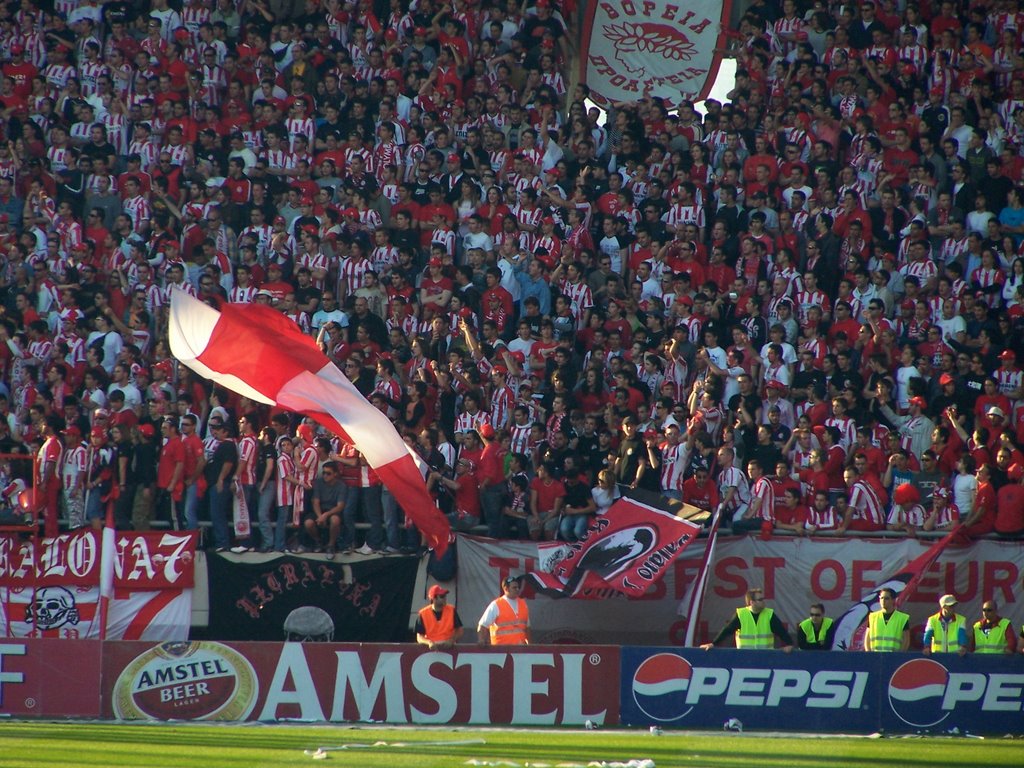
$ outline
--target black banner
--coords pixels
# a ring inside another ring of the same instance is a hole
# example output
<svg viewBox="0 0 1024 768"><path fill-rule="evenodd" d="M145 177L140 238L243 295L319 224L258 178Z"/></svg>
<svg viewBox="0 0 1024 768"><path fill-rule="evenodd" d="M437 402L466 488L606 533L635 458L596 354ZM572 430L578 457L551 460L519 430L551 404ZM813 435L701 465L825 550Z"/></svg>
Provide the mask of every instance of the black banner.
<svg viewBox="0 0 1024 768"><path fill-rule="evenodd" d="M410 636L409 620L419 561L416 557L383 557L349 563L340 563L284 555L258 563L236 561L225 556L210 553L207 557L209 593L209 638L222 641L237 640L285 641L285 620L294 609L309 606L323 609L334 622L333 641L338 642L407 642Z"/></svg>

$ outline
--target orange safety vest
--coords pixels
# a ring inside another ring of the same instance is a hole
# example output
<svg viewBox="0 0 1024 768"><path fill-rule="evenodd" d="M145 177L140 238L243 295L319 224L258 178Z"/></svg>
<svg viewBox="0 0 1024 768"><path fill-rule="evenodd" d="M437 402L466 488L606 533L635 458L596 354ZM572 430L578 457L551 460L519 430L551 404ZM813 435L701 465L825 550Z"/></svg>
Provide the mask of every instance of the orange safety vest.
<svg viewBox="0 0 1024 768"><path fill-rule="evenodd" d="M444 642L453 638L455 630L455 608L451 605L444 605L440 618L436 616L432 606L428 605L419 611L419 615L422 621L425 630L424 635L430 642Z"/></svg>
<svg viewBox="0 0 1024 768"><path fill-rule="evenodd" d="M527 645L527 631L529 613L526 601L522 597L518 599L520 613L516 614L507 598L503 596L497 600L498 616L495 622L489 627L491 645Z"/></svg>

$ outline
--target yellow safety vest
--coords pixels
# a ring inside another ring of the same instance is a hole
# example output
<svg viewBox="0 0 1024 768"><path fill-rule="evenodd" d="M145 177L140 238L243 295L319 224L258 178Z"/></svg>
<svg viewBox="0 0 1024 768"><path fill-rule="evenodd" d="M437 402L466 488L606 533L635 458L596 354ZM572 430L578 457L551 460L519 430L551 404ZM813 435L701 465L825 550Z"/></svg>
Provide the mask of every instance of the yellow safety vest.
<svg viewBox="0 0 1024 768"><path fill-rule="evenodd" d="M740 628L735 636L737 649L772 649L774 645L774 635L770 627L773 611L769 608L765 608L755 617L749 606L736 609L737 616L740 622Z"/></svg>
<svg viewBox="0 0 1024 768"><path fill-rule="evenodd" d="M521 598L517 600L519 611L518 615L513 609L509 600L502 596L497 602L498 608L498 616L494 624L489 627L491 645L523 645L527 643L527 634L529 611L525 600Z"/></svg>
<svg viewBox="0 0 1024 768"><path fill-rule="evenodd" d="M869 631L871 642L871 650L875 652L893 652L902 650L903 634L909 622L909 615L897 610L886 620L883 610L873 611L869 616Z"/></svg>
<svg viewBox="0 0 1024 768"><path fill-rule="evenodd" d="M960 651L959 630L965 627L965 618L960 615L954 615L954 620L943 625L940 619L940 614L936 613L929 617L927 624L932 631L931 649L932 653L956 653Z"/></svg>
<svg viewBox="0 0 1024 768"><path fill-rule="evenodd" d="M975 647L975 653L1002 654L1007 650L1006 633L1011 624L1008 618L1002 618L996 626L992 628L986 633L981 627L982 622L978 621L973 624Z"/></svg>
<svg viewBox="0 0 1024 768"><path fill-rule="evenodd" d="M826 636L833 623L832 618L824 617L822 623L820 634L816 636L813 620L809 618L801 622L799 626L809 644L814 645L820 644Z"/></svg>

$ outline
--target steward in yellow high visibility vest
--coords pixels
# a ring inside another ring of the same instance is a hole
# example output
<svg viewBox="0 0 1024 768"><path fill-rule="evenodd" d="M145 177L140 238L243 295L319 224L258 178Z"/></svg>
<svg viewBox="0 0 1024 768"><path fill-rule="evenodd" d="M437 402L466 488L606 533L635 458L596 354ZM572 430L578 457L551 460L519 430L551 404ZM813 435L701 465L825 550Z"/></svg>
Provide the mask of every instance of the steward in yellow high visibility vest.
<svg viewBox="0 0 1024 768"><path fill-rule="evenodd" d="M957 653L962 656L966 654L968 647L968 637L965 617L955 613L956 599L953 595L947 594L940 597L940 611L928 618L923 639L924 646L923 651L927 655L934 653Z"/></svg>
<svg viewBox="0 0 1024 768"><path fill-rule="evenodd" d="M763 593L761 589L752 589L746 593L746 606L736 609L736 615L718 634L713 641L702 645L702 649L709 650L726 637L732 635L735 639L736 647L742 649L774 649L775 638L779 639L785 652L791 652L794 644L791 637L779 618L775 615L773 610L765 607Z"/></svg>
<svg viewBox="0 0 1024 768"><path fill-rule="evenodd" d="M908 650L910 638L909 627L910 618L908 614L895 609L895 592L885 587L879 594L880 610L870 613L868 621L868 629L864 642L864 650L871 652L891 652Z"/></svg>
<svg viewBox="0 0 1024 768"><path fill-rule="evenodd" d="M975 653L988 654L1015 654L1017 647L1017 641L1009 619L999 616L997 607L994 601L988 600L983 603L982 610L983 618L973 624L970 640L970 650Z"/></svg>
<svg viewBox="0 0 1024 768"><path fill-rule="evenodd" d="M798 645L801 650L831 650L834 637L833 620L824 616L824 608L822 604L818 603L811 606L810 611L810 616L799 624Z"/></svg>

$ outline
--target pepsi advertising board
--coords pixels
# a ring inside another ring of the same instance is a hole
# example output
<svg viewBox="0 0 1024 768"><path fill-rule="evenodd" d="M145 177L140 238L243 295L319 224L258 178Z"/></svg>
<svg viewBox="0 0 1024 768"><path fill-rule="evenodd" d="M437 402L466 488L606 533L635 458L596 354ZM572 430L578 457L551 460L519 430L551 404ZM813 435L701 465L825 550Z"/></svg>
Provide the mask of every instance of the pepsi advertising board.
<svg viewBox="0 0 1024 768"><path fill-rule="evenodd" d="M878 699L877 663L866 654L823 654L831 663L818 663L818 654L662 648L658 649L630 647L622 649L621 663L623 679L619 714L624 725L659 725L665 727L721 728L724 722L734 716L748 729L834 731L840 722L844 729L869 732L877 729L876 703Z"/></svg>
<svg viewBox="0 0 1024 768"><path fill-rule="evenodd" d="M728 719L737 718L745 729L870 733L878 731L946 733L953 729L978 734L1018 734L1024 731L1024 657L925 657L914 654L824 653L683 649L623 647L620 716L623 725L689 728L721 728Z"/></svg>
<svg viewBox="0 0 1024 768"><path fill-rule="evenodd" d="M880 706L881 727L888 731L914 731L947 732L957 728L960 732L1000 735L1022 733L1024 726L1024 657L973 655L962 658L956 655L909 656L901 653L892 664L885 665L882 671L884 684Z"/></svg>

